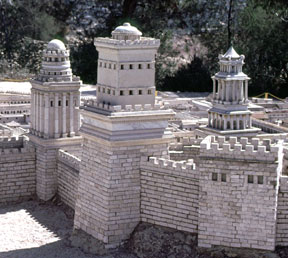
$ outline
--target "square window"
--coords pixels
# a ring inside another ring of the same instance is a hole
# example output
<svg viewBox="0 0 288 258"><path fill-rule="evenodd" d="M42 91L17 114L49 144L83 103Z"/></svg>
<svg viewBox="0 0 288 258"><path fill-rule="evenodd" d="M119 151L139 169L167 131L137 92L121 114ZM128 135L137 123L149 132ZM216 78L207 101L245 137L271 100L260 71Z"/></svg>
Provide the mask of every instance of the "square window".
<svg viewBox="0 0 288 258"><path fill-rule="evenodd" d="M216 173L212 173L212 181L218 181L218 174Z"/></svg>
<svg viewBox="0 0 288 258"><path fill-rule="evenodd" d="M221 175L221 180L222 182L226 182L226 175L227 174L223 173Z"/></svg>
<svg viewBox="0 0 288 258"><path fill-rule="evenodd" d="M124 94L124 93L121 89L120 91L120 96L123 96Z"/></svg>
<svg viewBox="0 0 288 258"><path fill-rule="evenodd" d="M131 90L129 90L129 95L133 95L133 91Z"/></svg>
<svg viewBox="0 0 288 258"><path fill-rule="evenodd" d="M141 95L142 95L142 90L139 90L138 94Z"/></svg>
<svg viewBox="0 0 288 258"><path fill-rule="evenodd" d="M248 183L253 184L254 182L254 180L253 175L248 175Z"/></svg>
<svg viewBox="0 0 288 258"><path fill-rule="evenodd" d="M258 176L257 179L258 184L263 184L264 182L264 177L262 176Z"/></svg>

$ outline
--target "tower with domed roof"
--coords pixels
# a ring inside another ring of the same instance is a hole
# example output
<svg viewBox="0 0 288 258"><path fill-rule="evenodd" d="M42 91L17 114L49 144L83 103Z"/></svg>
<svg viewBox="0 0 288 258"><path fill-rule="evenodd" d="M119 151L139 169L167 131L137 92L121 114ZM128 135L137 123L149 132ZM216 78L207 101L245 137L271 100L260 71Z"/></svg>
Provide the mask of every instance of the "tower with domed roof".
<svg viewBox="0 0 288 258"><path fill-rule="evenodd" d="M109 105L121 105L123 108L125 105L146 104L154 105L155 99L155 56L160 45L160 41L158 39L143 37L141 32L136 27L132 26L128 23L124 23L122 26L118 26L112 33L112 38L96 38L94 42L97 50L99 53L97 77L97 97L98 103Z"/></svg>
<svg viewBox="0 0 288 258"><path fill-rule="evenodd" d="M59 148L66 150L75 150L80 149L81 141L81 137L78 133L79 127L79 116L80 94L79 90L81 83L79 77L73 76L69 59L69 51L60 40L54 39L48 43L47 47L43 52L42 67L35 79L31 80L32 87L31 92L31 124L29 137L36 149L36 168L37 194L39 198L46 201L52 198L55 194L57 190L57 182L56 165L57 153Z"/></svg>
<svg viewBox="0 0 288 258"><path fill-rule="evenodd" d="M244 55L239 56L232 46L231 46L224 55L219 55L219 59L220 71L212 77L213 83L213 98L212 102L213 106L208 112L208 126L206 129L211 131L216 134L242 136L253 136L260 130L252 127L251 115L252 113L248 109L248 82L250 79L242 70L245 57Z"/></svg>
<svg viewBox="0 0 288 258"><path fill-rule="evenodd" d="M35 79L31 81L32 85L31 100L32 111L31 118L31 132L32 134L45 139L58 138L72 137L78 134L79 126L79 116L78 111L80 103L80 94L79 90L81 83L80 79L72 75L69 58L69 52L61 40L54 39L48 43L47 47L43 52L42 66L39 73Z"/></svg>

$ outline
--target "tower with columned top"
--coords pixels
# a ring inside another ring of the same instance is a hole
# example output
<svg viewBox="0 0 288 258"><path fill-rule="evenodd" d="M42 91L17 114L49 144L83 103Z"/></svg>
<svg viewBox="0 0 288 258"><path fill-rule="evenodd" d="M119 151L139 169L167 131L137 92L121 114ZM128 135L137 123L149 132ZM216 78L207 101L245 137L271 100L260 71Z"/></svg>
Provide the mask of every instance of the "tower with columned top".
<svg viewBox="0 0 288 258"><path fill-rule="evenodd" d="M154 103L155 97L155 88L154 84L155 74L154 65L155 55L160 43L158 39L141 37L141 31L127 23L123 25L116 28L112 33L112 38L95 38L95 46L99 53L97 91L97 101L86 101L81 113L83 120L80 132L83 137L83 149L79 177L79 183L75 211L74 227L79 230L83 230L104 243L107 248L119 246L123 241L127 240L141 219L140 214L140 161L147 161L149 156L168 157L168 145L172 136L165 130L168 125L168 120L175 114L170 110L164 110Z"/></svg>
<svg viewBox="0 0 288 258"><path fill-rule="evenodd" d="M248 110L248 82L250 79L242 70L245 57L244 55L239 56L232 46L231 46L224 55L219 55L219 59L220 71L212 77L213 83L213 98L212 102L213 106L208 112L208 127L205 129L215 134L224 135L247 136L255 136L260 130L252 127L252 120L251 116L252 112Z"/></svg>
<svg viewBox="0 0 288 258"><path fill-rule="evenodd" d="M79 77L73 76L70 66L69 53L64 44L60 40L54 39L48 43L47 47L43 52L43 56L41 70L35 79L31 80L32 87L31 92L31 119L30 138L36 147L37 157L36 165L37 185L37 194L40 199L48 200L54 196L57 190L56 161L57 150L60 148L74 149L75 151L80 148L81 138L78 133L79 129L79 116L80 94L79 90L81 83Z"/></svg>

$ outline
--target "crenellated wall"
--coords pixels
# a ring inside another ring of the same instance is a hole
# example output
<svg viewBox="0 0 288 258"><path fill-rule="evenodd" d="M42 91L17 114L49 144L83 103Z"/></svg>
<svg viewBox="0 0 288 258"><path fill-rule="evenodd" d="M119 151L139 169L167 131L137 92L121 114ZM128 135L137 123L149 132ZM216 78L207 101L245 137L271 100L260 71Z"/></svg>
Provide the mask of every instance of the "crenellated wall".
<svg viewBox="0 0 288 258"><path fill-rule="evenodd" d="M78 188L79 174L80 164L81 160L75 156L63 150L58 150L57 168L58 188L57 192L63 202L69 206L73 209L75 209L75 206L76 196Z"/></svg>
<svg viewBox="0 0 288 258"><path fill-rule="evenodd" d="M270 140L265 140L261 141L253 137L249 143L247 138L241 138L238 142L236 137L232 137L227 141L222 137L209 136L202 141L200 151L199 174L199 226L198 245L204 247L210 247L214 245L221 245L235 247L245 247L250 248L274 250L275 246L276 224L277 200L280 174L282 167L282 143L274 144L270 145Z"/></svg>
<svg viewBox="0 0 288 258"><path fill-rule="evenodd" d="M141 221L189 232L197 233L198 227L198 204L199 182L199 175L192 160L181 162L177 162L170 160L152 157L150 157L148 161L141 162Z"/></svg>
<svg viewBox="0 0 288 258"><path fill-rule="evenodd" d="M16 202L28 199L35 195L36 187L35 159L35 152L34 148L29 145L24 137L19 137L18 139L14 138L0 138L0 203Z"/></svg>

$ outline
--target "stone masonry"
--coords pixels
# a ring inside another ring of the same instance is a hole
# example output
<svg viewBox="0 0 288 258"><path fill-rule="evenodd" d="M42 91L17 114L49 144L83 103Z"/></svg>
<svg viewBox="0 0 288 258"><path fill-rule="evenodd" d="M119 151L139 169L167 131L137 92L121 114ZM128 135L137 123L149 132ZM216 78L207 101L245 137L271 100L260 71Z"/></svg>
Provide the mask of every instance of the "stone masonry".
<svg viewBox="0 0 288 258"><path fill-rule="evenodd" d="M199 170L200 175L199 182L199 224L198 245L204 247L210 247L213 245L221 245L235 247L243 247L261 249L274 250L275 246L277 203L277 198L279 187L280 174L282 167L282 142L271 145L269 140L264 140L260 144L259 139L253 138L249 143L247 138L242 138L238 142L236 137L231 137L227 142L223 136L215 140L215 136L210 136L204 139L201 144Z"/></svg>
<svg viewBox="0 0 288 258"><path fill-rule="evenodd" d="M0 141L0 203L16 202L26 200L31 197L35 195L36 191L36 185L35 162L35 149L27 144L27 138L24 142L23 137L18 139L14 138L1 138Z"/></svg>

